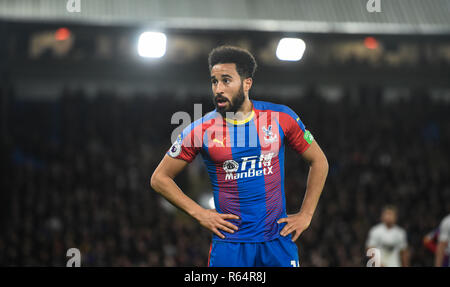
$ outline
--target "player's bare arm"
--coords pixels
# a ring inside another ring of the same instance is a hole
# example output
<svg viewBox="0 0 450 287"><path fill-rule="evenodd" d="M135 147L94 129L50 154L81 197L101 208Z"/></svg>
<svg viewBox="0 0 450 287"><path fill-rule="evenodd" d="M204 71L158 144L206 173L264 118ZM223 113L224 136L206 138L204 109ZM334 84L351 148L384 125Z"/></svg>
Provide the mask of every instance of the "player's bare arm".
<svg viewBox="0 0 450 287"><path fill-rule="evenodd" d="M202 207L185 194L178 186L173 179L187 166L188 162L165 155L161 162L155 170L151 178L151 185L153 189L164 197L173 204L191 216L198 220L201 225L210 230L223 239L225 236L218 230L223 230L230 233L235 232L232 230L237 230L236 226L225 220L228 219L238 219L238 216L231 214L220 214L214 210L209 210Z"/></svg>
<svg viewBox="0 0 450 287"><path fill-rule="evenodd" d="M410 260L409 250L410 249L406 248L401 251L401 255L402 267L408 267L411 265L409 264Z"/></svg>
<svg viewBox="0 0 450 287"><path fill-rule="evenodd" d="M444 254L448 243L446 241L442 241L437 244L437 246L435 256L435 267L442 267L443 265Z"/></svg>
<svg viewBox="0 0 450 287"><path fill-rule="evenodd" d="M325 183L328 172L328 162L325 155L316 141L313 141L310 146L302 155L303 159L309 164L310 168L307 181L306 191L300 211L296 214L290 215L286 218L282 218L277 222L280 223L287 222L287 223L280 233L283 236L293 233L292 241L296 241L303 231L307 229L309 226L313 216Z"/></svg>

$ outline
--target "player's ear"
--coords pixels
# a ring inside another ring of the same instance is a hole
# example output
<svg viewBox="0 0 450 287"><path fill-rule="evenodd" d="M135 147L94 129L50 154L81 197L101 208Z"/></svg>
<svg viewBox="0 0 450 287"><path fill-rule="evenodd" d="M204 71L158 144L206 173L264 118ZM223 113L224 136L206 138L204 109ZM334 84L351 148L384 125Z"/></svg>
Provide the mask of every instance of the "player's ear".
<svg viewBox="0 0 450 287"><path fill-rule="evenodd" d="M246 78L245 80L244 78L243 87L244 92L248 92L251 88L252 84L252 78Z"/></svg>

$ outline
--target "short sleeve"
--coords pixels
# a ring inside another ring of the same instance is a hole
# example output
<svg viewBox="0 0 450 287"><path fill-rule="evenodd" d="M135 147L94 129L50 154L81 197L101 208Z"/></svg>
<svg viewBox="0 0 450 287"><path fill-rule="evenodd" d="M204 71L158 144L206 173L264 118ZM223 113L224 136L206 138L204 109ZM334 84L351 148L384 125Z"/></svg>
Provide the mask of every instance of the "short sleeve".
<svg viewBox="0 0 450 287"><path fill-rule="evenodd" d="M310 131L305 128L305 126L298 115L294 111L288 107L286 107L285 111L281 117L282 125L286 140L287 144L292 148L298 153L301 154L306 151L313 141L314 139Z"/></svg>
<svg viewBox="0 0 450 287"><path fill-rule="evenodd" d="M450 216L447 216L441 223L439 229L439 242L448 242L450 238Z"/></svg>
<svg viewBox="0 0 450 287"><path fill-rule="evenodd" d="M369 232L368 239L367 237L366 244L366 248L372 247L376 247L378 246L376 238L375 230L373 227Z"/></svg>
<svg viewBox="0 0 450 287"><path fill-rule="evenodd" d="M406 231L405 230L401 230L401 235L400 239L399 248L401 250L406 249L408 247Z"/></svg>
<svg viewBox="0 0 450 287"><path fill-rule="evenodd" d="M177 138L170 148L168 150L166 154L173 158L180 159L184 160L190 163L194 160L196 156L200 151L202 147L202 132L201 125L197 126L191 124L190 126L186 127L183 131Z"/></svg>

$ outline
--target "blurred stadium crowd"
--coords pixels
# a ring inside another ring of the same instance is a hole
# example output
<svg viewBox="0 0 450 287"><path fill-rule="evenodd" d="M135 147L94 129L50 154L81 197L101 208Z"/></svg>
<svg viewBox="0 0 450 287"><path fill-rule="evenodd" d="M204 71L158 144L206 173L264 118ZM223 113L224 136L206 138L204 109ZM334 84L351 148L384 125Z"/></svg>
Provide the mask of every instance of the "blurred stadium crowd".
<svg viewBox="0 0 450 287"><path fill-rule="evenodd" d="M183 213L172 208L150 188L150 176L171 143L171 133L176 126L169 122L175 111L193 111L193 103L203 103L203 114L212 109L211 98L198 96L176 97L170 94L148 95L119 95L114 92L102 92L91 98L82 91L67 91L56 101L27 101L16 99L10 103L8 119L8 135L2 142L3 171L1 187L2 193L2 218L0 236L0 266L66 266L66 250L73 247L81 249L82 266L206 266L211 235L196 222ZM450 116L448 102L432 100L427 90L415 89L409 97L390 102L383 99L381 88L359 88L356 93L348 90L341 100L331 101L320 97L315 88L310 88L302 98L259 97L253 98L286 104L296 111L326 153L330 166L328 179L311 226L298 240L301 266L366 266L365 243L370 227L379 222L380 209L386 204L395 204L399 211L398 224L407 230L412 266L433 266L433 254L423 246L422 237L439 225L441 219L450 212L449 152L450 140ZM289 149L286 155L286 192L288 213L297 212L303 198L308 170L306 164ZM207 175L199 156L177 179L178 185L196 200L209 191Z"/></svg>

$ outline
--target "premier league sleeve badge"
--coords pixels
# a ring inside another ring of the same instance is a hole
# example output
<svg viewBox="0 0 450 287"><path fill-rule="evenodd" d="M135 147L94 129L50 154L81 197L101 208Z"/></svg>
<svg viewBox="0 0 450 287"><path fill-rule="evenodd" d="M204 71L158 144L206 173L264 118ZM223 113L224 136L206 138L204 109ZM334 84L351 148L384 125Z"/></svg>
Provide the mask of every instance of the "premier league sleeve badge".
<svg viewBox="0 0 450 287"><path fill-rule="evenodd" d="M169 151L169 155L172 157L176 157L181 153L182 145L182 141L181 136L178 136L176 141L174 142Z"/></svg>

